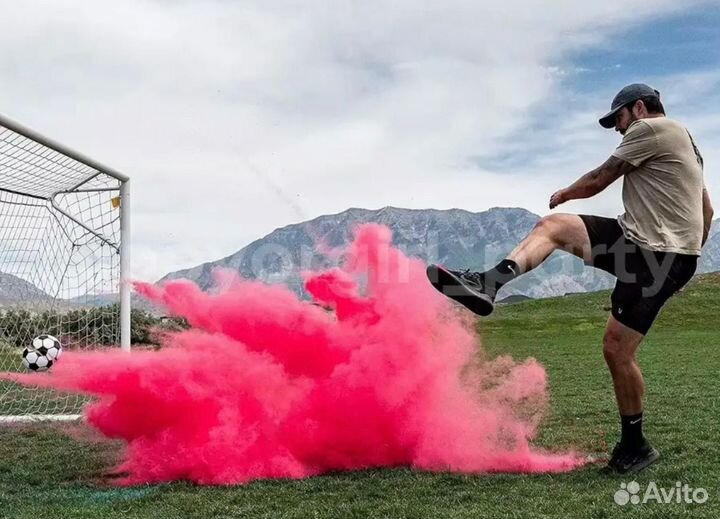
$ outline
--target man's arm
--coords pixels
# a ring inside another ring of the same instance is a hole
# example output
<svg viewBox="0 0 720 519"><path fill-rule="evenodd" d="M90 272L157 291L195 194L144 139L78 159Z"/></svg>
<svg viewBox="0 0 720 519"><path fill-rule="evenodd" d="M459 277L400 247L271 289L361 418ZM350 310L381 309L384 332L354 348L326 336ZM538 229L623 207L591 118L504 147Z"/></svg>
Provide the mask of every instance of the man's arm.
<svg viewBox="0 0 720 519"><path fill-rule="evenodd" d="M707 188L704 186L703 193L703 226L704 224L703 232L702 245L704 245L708 238L714 212Z"/></svg>
<svg viewBox="0 0 720 519"><path fill-rule="evenodd" d="M580 178L570 186L553 194L550 200L550 209L570 200L588 198L592 197L599 193L622 176L633 171L636 167L625 161L612 155L607 161L597 168L591 171Z"/></svg>

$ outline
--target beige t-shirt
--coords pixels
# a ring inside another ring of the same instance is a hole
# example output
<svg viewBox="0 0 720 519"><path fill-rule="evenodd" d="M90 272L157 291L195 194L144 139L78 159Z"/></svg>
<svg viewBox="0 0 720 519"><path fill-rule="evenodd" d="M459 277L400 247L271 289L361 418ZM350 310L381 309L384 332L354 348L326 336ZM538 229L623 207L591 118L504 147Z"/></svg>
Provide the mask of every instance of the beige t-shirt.
<svg viewBox="0 0 720 519"><path fill-rule="evenodd" d="M627 238L645 249L692 255L700 255L703 230L702 193L704 187L702 161L685 127L676 121L665 117L640 119L631 124L613 155L634 165L637 169L624 176L623 201L626 212L617 218Z"/></svg>

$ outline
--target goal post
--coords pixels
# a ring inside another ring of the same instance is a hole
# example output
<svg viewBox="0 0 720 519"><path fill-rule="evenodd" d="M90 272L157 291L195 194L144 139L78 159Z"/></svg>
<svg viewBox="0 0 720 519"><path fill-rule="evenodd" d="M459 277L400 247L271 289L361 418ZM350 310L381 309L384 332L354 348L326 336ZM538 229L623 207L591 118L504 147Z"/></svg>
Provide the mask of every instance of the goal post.
<svg viewBox="0 0 720 519"><path fill-rule="evenodd" d="M127 176L0 114L0 371L22 371L22 349L31 344L35 336L45 334L56 336L67 351L119 347L129 352L131 331L130 245L130 181ZM77 414L86 400L81 397L21 386L0 380L0 422L55 418L62 419Z"/></svg>

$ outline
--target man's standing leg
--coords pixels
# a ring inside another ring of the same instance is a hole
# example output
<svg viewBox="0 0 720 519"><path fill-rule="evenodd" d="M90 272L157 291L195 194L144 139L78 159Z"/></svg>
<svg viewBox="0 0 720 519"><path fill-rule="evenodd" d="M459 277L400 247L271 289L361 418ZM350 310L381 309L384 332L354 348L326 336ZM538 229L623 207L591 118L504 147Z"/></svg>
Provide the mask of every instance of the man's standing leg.
<svg viewBox="0 0 720 519"><path fill-rule="evenodd" d="M645 336L618 321L611 315L608 320L603 340L603 352L605 360L612 376L619 413L624 416L641 414L643 409L644 381L640 368L638 364L636 355L638 348Z"/></svg>
<svg viewBox="0 0 720 519"><path fill-rule="evenodd" d="M637 350L644 337L641 333L621 323L612 316L608 320L603 341L603 354L612 377L618 407L621 418L621 438L613 453L609 468L622 473L640 470L658 459L659 455L656 450L651 448L643 434L643 399L645 388L643 377L636 356Z"/></svg>

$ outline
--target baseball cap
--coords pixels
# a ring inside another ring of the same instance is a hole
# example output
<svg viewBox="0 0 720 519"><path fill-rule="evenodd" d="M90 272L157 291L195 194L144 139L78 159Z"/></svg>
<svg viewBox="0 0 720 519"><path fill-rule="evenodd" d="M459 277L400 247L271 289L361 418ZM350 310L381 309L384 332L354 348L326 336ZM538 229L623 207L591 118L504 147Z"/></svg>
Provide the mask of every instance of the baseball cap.
<svg viewBox="0 0 720 519"><path fill-rule="evenodd" d="M626 105L644 97L653 96L659 99L660 92L645 84L639 83L635 83L624 87L615 97L612 102L610 111L599 120L600 125L609 129L615 127L615 116L620 109Z"/></svg>

